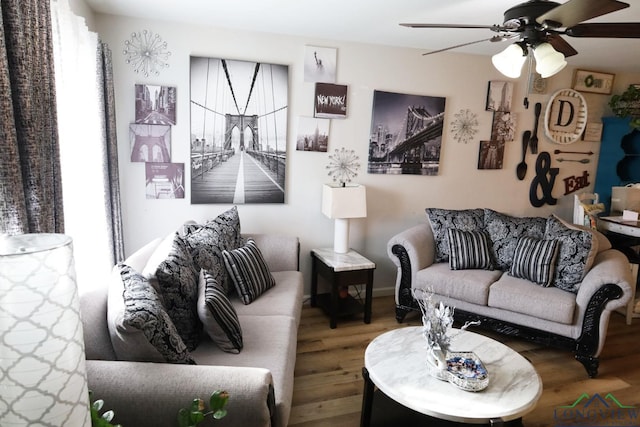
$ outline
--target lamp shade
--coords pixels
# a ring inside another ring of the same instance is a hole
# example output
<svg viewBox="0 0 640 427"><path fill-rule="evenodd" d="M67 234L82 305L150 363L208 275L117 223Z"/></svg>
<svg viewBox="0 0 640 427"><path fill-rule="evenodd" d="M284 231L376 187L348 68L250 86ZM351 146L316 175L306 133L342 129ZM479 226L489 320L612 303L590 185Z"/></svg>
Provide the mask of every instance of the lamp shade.
<svg viewBox="0 0 640 427"><path fill-rule="evenodd" d="M322 213L326 216L333 219L340 218L357 218L366 217L367 213L366 206L366 190L365 186L359 185L346 186L344 187L325 184L323 188L322 209Z"/></svg>
<svg viewBox="0 0 640 427"><path fill-rule="evenodd" d="M334 252L339 253L347 253L349 250L349 218L359 218L366 217L367 212L366 207L366 189L363 185L340 186L336 186L325 184L323 187L322 212L325 216L334 219Z"/></svg>
<svg viewBox="0 0 640 427"><path fill-rule="evenodd" d="M527 57L526 53L518 43L515 43L510 45L501 52L492 56L492 62L496 69L506 76L512 78L517 78L520 76L522 67Z"/></svg>
<svg viewBox="0 0 640 427"><path fill-rule="evenodd" d="M561 71L567 64L567 63L563 54L555 50L551 44L547 43L542 43L534 48L534 56L536 60L536 72L540 74L542 78L547 78Z"/></svg>
<svg viewBox="0 0 640 427"><path fill-rule="evenodd" d="M71 238L61 234L25 234L0 238L0 426L91 426L85 364L83 335L75 277Z"/></svg>

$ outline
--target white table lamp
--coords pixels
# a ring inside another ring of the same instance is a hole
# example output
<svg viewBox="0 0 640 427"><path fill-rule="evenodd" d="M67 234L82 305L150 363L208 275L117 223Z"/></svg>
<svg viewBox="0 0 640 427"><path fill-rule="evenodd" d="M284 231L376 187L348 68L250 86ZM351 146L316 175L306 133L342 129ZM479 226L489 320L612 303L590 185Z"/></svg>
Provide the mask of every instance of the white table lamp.
<svg viewBox="0 0 640 427"><path fill-rule="evenodd" d="M334 252L339 253L347 253L349 249L349 219L366 217L366 190L365 186L359 185L351 185L343 186L325 184L323 188L322 209L322 213L326 216L335 220L334 225Z"/></svg>
<svg viewBox="0 0 640 427"><path fill-rule="evenodd" d="M0 400L0 426L18 426L45 425L91 427L87 386L83 335L75 277L72 245L70 237L60 234L25 234L13 236L0 236L0 369L1 373Z"/></svg>

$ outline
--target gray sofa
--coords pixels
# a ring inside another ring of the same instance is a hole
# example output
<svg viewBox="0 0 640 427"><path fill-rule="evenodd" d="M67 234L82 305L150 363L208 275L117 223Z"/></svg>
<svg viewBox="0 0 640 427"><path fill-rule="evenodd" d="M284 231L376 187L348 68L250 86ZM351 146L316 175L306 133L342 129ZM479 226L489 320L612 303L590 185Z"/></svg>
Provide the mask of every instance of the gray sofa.
<svg viewBox="0 0 640 427"><path fill-rule="evenodd" d="M113 409L115 413L114 421L126 427L177 425L176 416L179 409L187 406L198 396L207 402L211 393L219 389L229 391L228 415L220 421L205 421L202 426L268 426L285 427L288 423L292 398L298 329L303 297L303 280L299 268L299 243L296 237L256 234L251 236L261 251L275 281L275 285L250 304L244 305L236 295L230 298L237 313L242 330L244 346L239 354L222 352L204 332L199 346L191 354L197 365L129 361L117 360L110 336L107 318L108 286L118 286L121 279L115 268L110 283L101 288L81 295L81 314L83 319L88 383L94 397L105 400L105 409ZM140 272L163 239L159 238L151 242L130 256L125 262Z"/></svg>
<svg viewBox="0 0 640 427"><path fill-rule="evenodd" d="M546 233L544 219L526 218L519 219L489 210L466 210L458 212L474 212L476 224L468 218L458 220L456 211L446 211L447 219L433 227L433 217L428 216L434 210L427 209L427 218L424 222L401 232L390 239L387 248L389 257L397 267L395 294L397 321L401 322L409 312L419 310L415 297L418 289L434 292L436 299L455 308L456 321L481 321L481 327L574 351L576 357L585 367L590 377L596 377L599 363L598 357L604 345L610 315L613 310L625 306L631 297L631 279L629 262L622 253L613 249L604 235L595 231L590 231L593 238L593 261L580 282L569 291L553 286L544 286L510 274L509 268L452 270L449 262L438 261L438 248L442 249L443 225L461 229L483 231L489 235L488 244L494 260L500 256L513 257L517 239L539 230L536 237L543 239ZM567 258L567 254L560 251L557 259ZM503 239L501 247L496 247L498 239ZM537 222L533 227L529 220Z"/></svg>

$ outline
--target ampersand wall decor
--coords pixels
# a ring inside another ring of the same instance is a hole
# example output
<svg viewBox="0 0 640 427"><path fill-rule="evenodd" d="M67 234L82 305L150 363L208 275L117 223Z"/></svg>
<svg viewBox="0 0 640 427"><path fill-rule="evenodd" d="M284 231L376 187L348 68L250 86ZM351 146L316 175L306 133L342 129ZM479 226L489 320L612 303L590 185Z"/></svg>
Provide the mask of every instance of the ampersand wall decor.
<svg viewBox="0 0 640 427"><path fill-rule="evenodd" d="M559 168L551 168L551 158L549 152L541 152L538 156L536 161L535 168L536 176L533 178L530 189L530 201L532 206L536 207L540 207L545 204L554 205L557 203L557 199L552 196L552 192L556 177L559 172Z"/></svg>

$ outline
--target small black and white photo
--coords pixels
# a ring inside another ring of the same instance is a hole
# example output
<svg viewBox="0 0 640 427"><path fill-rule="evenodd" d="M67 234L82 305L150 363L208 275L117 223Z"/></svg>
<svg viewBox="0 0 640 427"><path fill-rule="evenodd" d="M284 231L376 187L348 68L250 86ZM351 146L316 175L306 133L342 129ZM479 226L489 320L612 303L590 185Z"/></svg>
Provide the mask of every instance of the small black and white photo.
<svg viewBox="0 0 640 427"><path fill-rule="evenodd" d="M478 163L477 169L502 169L503 164L505 141L481 141L480 143Z"/></svg>
<svg viewBox="0 0 640 427"><path fill-rule="evenodd" d="M163 86L140 84L135 84L135 123L176 125L176 108L177 92L176 87Z"/></svg>
<svg viewBox="0 0 640 427"><path fill-rule="evenodd" d="M171 162L171 126L165 125L137 124L130 124L129 133L131 154L130 162L155 162L162 163Z"/></svg>
<svg viewBox="0 0 640 427"><path fill-rule="evenodd" d="M161 163L149 162L145 164L146 191L146 199L183 199L185 196L184 179L184 163Z"/></svg>
<svg viewBox="0 0 640 427"><path fill-rule="evenodd" d="M319 118L328 118L341 119L346 118L347 112L347 97L348 87L345 85L341 85L326 83L316 83L314 110L314 117Z"/></svg>
<svg viewBox="0 0 640 427"><path fill-rule="evenodd" d="M493 115L491 134L491 140L505 142L515 141L516 121L516 114L509 112L496 111Z"/></svg>
<svg viewBox="0 0 640 427"><path fill-rule="evenodd" d="M327 152L329 135L330 123L330 119L323 119L300 116L298 123L298 129L296 147L296 151L306 151Z"/></svg>
<svg viewBox="0 0 640 427"><path fill-rule="evenodd" d="M336 79L336 68L337 49L333 48L313 46L306 46L304 62L304 82L314 82L335 83Z"/></svg>
<svg viewBox="0 0 640 427"><path fill-rule="evenodd" d="M486 104L486 111L511 111L512 98L513 94L513 83L502 81L489 81Z"/></svg>

